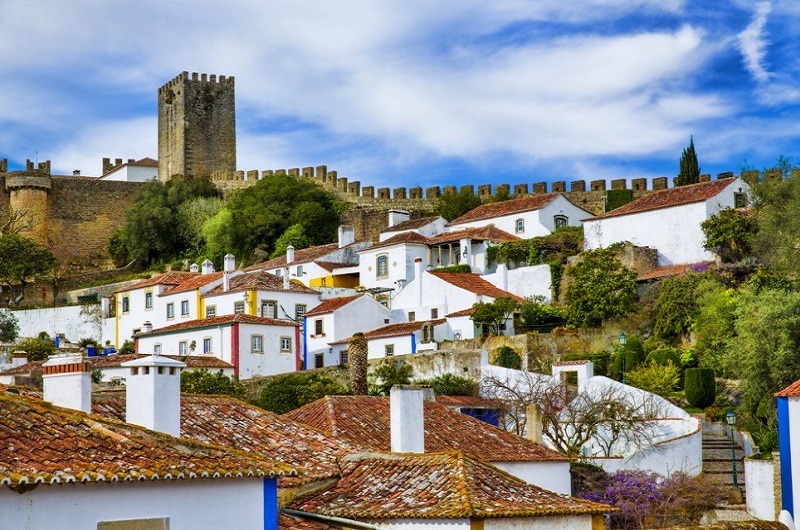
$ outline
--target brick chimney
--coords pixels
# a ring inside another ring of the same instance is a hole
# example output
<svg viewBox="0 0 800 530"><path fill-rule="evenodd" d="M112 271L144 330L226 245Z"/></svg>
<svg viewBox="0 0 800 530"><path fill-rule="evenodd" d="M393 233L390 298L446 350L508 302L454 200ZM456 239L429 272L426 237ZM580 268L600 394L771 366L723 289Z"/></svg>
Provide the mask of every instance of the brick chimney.
<svg viewBox="0 0 800 530"><path fill-rule="evenodd" d="M175 436L180 436L180 373L187 364L165 357L154 355L125 362L120 365L131 370L126 378L126 422L138 425Z"/></svg>
<svg viewBox="0 0 800 530"><path fill-rule="evenodd" d="M43 388L43 396L44 400L58 406L82 411L87 413L91 413L91 379L89 363L83 360L80 354L72 354L61 356L51 356L42 366Z"/></svg>

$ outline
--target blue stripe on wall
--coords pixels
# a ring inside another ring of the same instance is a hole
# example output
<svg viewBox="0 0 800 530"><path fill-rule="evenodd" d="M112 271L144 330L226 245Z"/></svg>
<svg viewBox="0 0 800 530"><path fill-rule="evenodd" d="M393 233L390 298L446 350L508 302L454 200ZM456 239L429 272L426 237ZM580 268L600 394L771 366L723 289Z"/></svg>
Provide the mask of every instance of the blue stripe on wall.
<svg viewBox="0 0 800 530"><path fill-rule="evenodd" d="M278 530L278 512L277 489L277 479L273 478L264 478L263 483L263 488L264 496L263 500L264 510L264 519L263 530Z"/></svg>
<svg viewBox="0 0 800 530"><path fill-rule="evenodd" d="M416 353L416 337L414 333L412 333L411 336L411 353L414 354Z"/></svg>
<svg viewBox="0 0 800 530"><path fill-rule="evenodd" d="M791 436L791 427L789 417L789 403L787 397L777 397L778 436L779 440L780 461L781 499L782 509L786 510L794 517L791 448L790 442Z"/></svg>

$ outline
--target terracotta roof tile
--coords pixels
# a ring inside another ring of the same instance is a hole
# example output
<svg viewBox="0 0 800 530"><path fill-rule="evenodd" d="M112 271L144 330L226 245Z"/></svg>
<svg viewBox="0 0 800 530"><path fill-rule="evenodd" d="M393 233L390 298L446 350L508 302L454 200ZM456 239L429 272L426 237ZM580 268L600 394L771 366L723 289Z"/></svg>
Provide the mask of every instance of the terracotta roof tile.
<svg viewBox="0 0 800 530"><path fill-rule="evenodd" d="M192 355L184 357L180 357L176 355L164 355L162 356L175 360L179 360L186 363L188 369L204 368L213 369L232 369L233 365L217 357L210 355ZM120 367L123 362L150 356L145 354L128 354L124 355L116 354L111 355L101 356L84 357L84 360L90 363L91 367L100 369ZM31 361L22 365L0 372L0 375L21 375L26 376L30 374L33 370L40 369L43 361Z"/></svg>
<svg viewBox="0 0 800 530"><path fill-rule="evenodd" d="M189 279L201 275L200 273L179 271L171 271L173 272L157 274L149 278L131 285L126 286L115 292L126 292L143 288L155 285L161 285L176 286Z"/></svg>
<svg viewBox="0 0 800 530"><path fill-rule="evenodd" d="M793 383L784 389L774 394L775 397L800 397L800 380Z"/></svg>
<svg viewBox="0 0 800 530"><path fill-rule="evenodd" d="M292 292L299 293L318 294L318 292L294 280L290 281L290 286L289 290L284 289L283 278L275 275L264 270L257 270L233 276L229 280L229 288L226 292L223 285L217 286L207 292L204 296L208 297L227 294L231 292L240 292L252 290L276 292Z"/></svg>
<svg viewBox="0 0 800 530"><path fill-rule="evenodd" d="M30 374L32 370L39 368L40 370L44 361L29 361L29 362L4 370L0 374L4 376L9 375L26 375Z"/></svg>
<svg viewBox="0 0 800 530"><path fill-rule="evenodd" d="M143 166L156 167L160 166L158 161L154 159L149 157L145 157L135 162L134 165Z"/></svg>
<svg viewBox="0 0 800 530"><path fill-rule="evenodd" d="M337 262L315 261L315 264L319 266L329 272L331 272L338 268L353 267L353 264Z"/></svg>
<svg viewBox="0 0 800 530"><path fill-rule="evenodd" d="M288 514L282 511L278 517L278 530L340 530L344 527L340 524L337 524L319 519L314 519L312 515L307 518L303 518L293 514Z"/></svg>
<svg viewBox="0 0 800 530"><path fill-rule="evenodd" d="M339 249L338 243L329 243L331 244L319 245L295 250L294 260L291 265L301 264L315 261ZM263 270L284 267L287 265L285 255L247 267L245 271Z"/></svg>
<svg viewBox="0 0 800 530"><path fill-rule="evenodd" d="M430 216L432 217L427 217L415 219L411 219L397 224L382 231L383 233L392 232L398 232L408 230L413 230L421 228L435 221L441 217L437 216Z"/></svg>
<svg viewBox="0 0 800 530"><path fill-rule="evenodd" d="M475 308L472 307L465 309L447 314L447 315L444 316L447 318L451 318L468 316L474 313L474 309Z"/></svg>
<svg viewBox="0 0 800 530"><path fill-rule="evenodd" d="M445 323L447 319L436 319L428 321L417 321L391 324L372 330L364 332L365 338L370 339L384 338L398 336L408 335L414 332L420 331L425 323L429 322L434 326L438 326ZM349 339L328 343L333 344L348 343Z"/></svg>
<svg viewBox="0 0 800 530"><path fill-rule="evenodd" d="M565 461L569 458L544 446L456 411L436 402L424 401L425 452L449 450L458 450L473 458L489 462L546 461ZM371 396L327 396L288 413L283 416L321 430L327 434L388 452L391 448L389 400L385 397Z"/></svg>
<svg viewBox="0 0 800 530"><path fill-rule="evenodd" d="M46 484L70 482L128 480L145 479L149 480L288 475L296 472L292 467L280 462L254 458L241 451L212 446L151 431L144 428L55 406L45 402L3 392L0 396L0 406L3 410L0 420L0 484L13 486L40 482Z"/></svg>
<svg viewBox="0 0 800 530"><path fill-rule="evenodd" d="M222 278L223 274L222 272L213 272L215 273L202 274L185 280L173 287L168 289L161 294L162 296L167 295L190 291L197 289Z"/></svg>
<svg viewBox="0 0 800 530"><path fill-rule="evenodd" d="M378 454L353 455L346 459L344 475L337 484L297 499L290 504L291 508L337 517L360 519L476 519L506 517L529 517L602 514L614 511L610 506L580 499L565 496L539 488L492 466L466 456L459 452L384 455Z"/></svg>
<svg viewBox="0 0 800 530"><path fill-rule="evenodd" d="M297 326L298 324L290 320L275 319L243 314L233 314L193 320L178 323L168 326L156 329L149 332L140 332L135 336L142 337L153 335L159 335L165 333L170 333L175 331L238 323L281 326Z"/></svg>
<svg viewBox="0 0 800 530"><path fill-rule="evenodd" d="M436 402L449 408L496 408L498 404L495 400L476 396L454 396L436 395Z"/></svg>
<svg viewBox="0 0 800 530"><path fill-rule="evenodd" d="M478 275L469 273L451 273L431 271L431 274L452 285L476 294L490 297L495 299L501 297L510 297L524 303L524 299L516 295L498 288Z"/></svg>
<svg viewBox="0 0 800 530"><path fill-rule="evenodd" d="M414 244L427 245L429 241L427 237L415 232L402 232L391 237L382 242L374 245L364 250L369 250L391 246L399 244Z"/></svg>
<svg viewBox="0 0 800 530"><path fill-rule="evenodd" d="M181 436L222 447L234 447L262 458L279 460L291 466L304 469L302 475L295 478L281 479L282 486L301 484L340 476L340 461L345 455L363 451L364 447L354 443L330 437L315 429L227 396L217 396L181 394ZM125 391L97 393L93 394L93 413L123 421L125 419Z"/></svg>
<svg viewBox="0 0 800 530"><path fill-rule="evenodd" d="M587 219L590 220L601 219L661 209L704 201L716 195L729 185L738 180L736 177L725 178L691 185L682 186L655 191L609 212Z"/></svg>
<svg viewBox="0 0 800 530"><path fill-rule="evenodd" d="M333 298L322 301L320 305L305 313L305 317L311 316L315 316L330 313L365 295L361 294L359 295L345 297Z"/></svg>
<svg viewBox="0 0 800 530"><path fill-rule="evenodd" d="M496 242L503 242L520 240L520 238L491 225L483 227L471 228L443 233L428 239L428 245L435 245L459 241L466 238L491 241Z"/></svg>
<svg viewBox="0 0 800 530"><path fill-rule="evenodd" d="M479 206L450 222L449 226L494 218L541 209L557 198L562 194L556 193L549 194L537 194L509 200L493 203L489 203Z"/></svg>

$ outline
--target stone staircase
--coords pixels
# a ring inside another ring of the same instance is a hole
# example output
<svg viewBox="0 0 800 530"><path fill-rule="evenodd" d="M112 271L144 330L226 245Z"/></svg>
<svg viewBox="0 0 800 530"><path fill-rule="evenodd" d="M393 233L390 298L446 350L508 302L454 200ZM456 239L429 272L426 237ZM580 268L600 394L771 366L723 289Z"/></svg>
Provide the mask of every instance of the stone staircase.
<svg viewBox="0 0 800 530"><path fill-rule="evenodd" d="M727 489L733 486L732 459L731 441L730 436L717 434L711 429L704 428L702 436L703 470L705 476L714 482L723 485ZM726 499L706 516L706 522L752 520L756 518L747 513L746 504L730 504ZM741 445L735 444L735 456L737 476L737 483L741 490L744 498L745 488L744 459L745 453ZM726 427L725 432L729 432Z"/></svg>

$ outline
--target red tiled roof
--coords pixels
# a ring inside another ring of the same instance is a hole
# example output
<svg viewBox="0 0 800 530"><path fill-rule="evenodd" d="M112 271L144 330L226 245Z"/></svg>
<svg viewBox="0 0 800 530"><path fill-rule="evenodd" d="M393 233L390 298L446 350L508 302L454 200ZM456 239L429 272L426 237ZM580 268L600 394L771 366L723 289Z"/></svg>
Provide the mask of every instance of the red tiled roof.
<svg viewBox="0 0 800 530"><path fill-rule="evenodd" d="M436 402L447 407L452 408L496 408L498 404L495 400L474 396L454 396L436 395Z"/></svg>
<svg viewBox="0 0 800 530"><path fill-rule="evenodd" d="M302 518L294 514L288 514L282 511L278 516L278 530L341 530L342 525L320 519L314 519L312 514L306 518Z"/></svg>
<svg viewBox="0 0 800 530"><path fill-rule="evenodd" d="M402 232L391 237L382 242L374 245L364 250L369 250L391 246L399 244L414 244L427 245L429 241L428 238L416 232Z"/></svg>
<svg viewBox="0 0 800 530"><path fill-rule="evenodd" d="M524 299L512 293L502 290L475 274L469 273L453 273L430 271L431 274L452 285L476 294L493 298L510 297L524 303Z"/></svg>
<svg viewBox="0 0 800 530"><path fill-rule="evenodd" d="M445 315L446 318L451 318L468 316L472 314L475 308L472 307L458 311Z"/></svg>
<svg viewBox="0 0 800 530"><path fill-rule="evenodd" d="M637 277L637 281L646 281L678 276L692 272L700 272L714 266L714 262L700 262L702 263L664 266L654 269Z"/></svg>
<svg viewBox="0 0 800 530"><path fill-rule="evenodd" d="M553 193L549 194L537 194L509 200L493 203L489 203L479 206L450 222L449 226L494 218L541 209L561 195L560 193Z"/></svg>
<svg viewBox="0 0 800 530"><path fill-rule="evenodd" d="M315 264L319 266L329 272L333 272L335 269L340 268L352 267L356 265L353 264L336 262L318 261L315 261Z"/></svg>
<svg viewBox="0 0 800 530"><path fill-rule="evenodd" d="M800 380L793 383L784 389L774 394L775 397L800 397Z"/></svg>
<svg viewBox="0 0 800 530"><path fill-rule="evenodd" d="M295 500L289 507L330 516L360 519L476 519L506 517L529 517L604 514L615 510L607 505L565 496L537 487L492 466L454 451L422 454L375 454L353 455L346 459L344 475L337 483L321 491L311 493Z"/></svg>
<svg viewBox="0 0 800 530"><path fill-rule="evenodd" d="M336 298L325 300L319 305L306 313L305 316L315 316L333 312L338 309L363 296L363 294L353 296Z"/></svg>
<svg viewBox="0 0 800 530"><path fill-rule="evenodd" d="M152 277L122 288L116 292L126 292L155 285L165 285L176 286L189 279L200 275L200 273L179 271L172 271L172 272L157 274Z"/></svg>
<svg viewBox="0 0 800 530"><path fill-rule="evenodd" d="M318 294L318 292L295 281L290 281L290 290L284 289L283 278L275 275L264 270L256 270L233 276L229 280L229 288L226 292L223 285L219 285L208 291L205 295L207 297L227 294L231 292L239 292L252 290L278 292L294 292L301 293Z"/></svg>
<svg viewBox="0 0 800 530"><path fill-rule="evenodd" d="M340 461L345 455L365 450L362 446L343 440L330 437L315 429L227 396L181 394L181 436L221 447L233 447L262 458L279 460L291 466L304 469L300 478L282 479L282 485L305 483L340 476ZM94 393L93 398L93 413L114 419L125 420L125 391Z"/></svg>
<svg viewBox="0 0 800 530"><path fill-rule="evenodd" d="M30 374L32 370L39 368L40 370L44 361L30 361L20 365L1 371L0 374L4 376L9 375L21 375L26 376Z"/></svg>
<svg viewBox="0 0 800 530"><path fill-rule="evenodd" d="M470 228L462 230L447 232L428 239L428 245L435 245L453 242L468 238L470 239L485 240L496 242L503 242L520 240L520 238L502 230L493 225L489 225L484 227Z"/></svg>
<svg viewBox="0 0 800 530"><path fill-rule="evenodd" d="M426 321L416 321L391 324L364 333L366 339L373 339L407 335L421 330ZM434 326L438 326L445 323L447 319L436 319L428 321ZM332 344L347 343L349 339L329 343Z"/></svg>
<svg viewBox="0 0 800 530"><path fill-rule="evenodd" d="M432 217L427 217L415 219L411 219L397 224L384 230L383 233L392 232L398 232L408 230L413 230L421 228L436 221L441 216L430 216Z"/></svg>
<svg viewBox="0 0 800 530"><path fill-rule="evenodd" d="M149 157L145 157L135 162L133 165L144 166L154 167L158 167L159 166L159 162L158 161L154 159Z"/></svg>
<svg viewBox="0 0 800 530"><path fill-rule="evenodd" d="M233 365L217 357L210 355L192 355L183 357L175 355L161 355L174 360L179 360L186 363L188 369L208 368L209 369L233 369ZM101 356L84 357L84 360L89 362L92 368L96 368L100 369L120 367L123 362L150 356L145 354L111 354L113 355ZM0 372L0 375L18 375L27 376L34 370L41 367L43 361L31 361L22 365Z"/></svg>
<svg viewBox="0 0 800 530"><path fill-rule="evenodd" d="M544 461L566 461L568 458L544 446L456 411L436 402L424 401L425 452L458 450L473 458L489 462ZM387 452L391 449L389 399L385 397L369 396L327 396L288 413L283 416L321 430L327 434Z"/></svg>
<svg viewBox="0 0 800 530"><path fill-rule="evenodd" d="M738 179L734 177L725 178L691 185L681 186L655 191L611 211L588 219L589 220L601 219L661 209L704 201L716 195L729 185Z"/></svg>
<svg viewBox="0 0 800 530"><path fill-rule="evenodd" d="M183 292L192 291L222 278L223 274L222 272L213 272L215 273L203 274L190 278L167 290L160 294L162 296L169 295Z"/></svg>
<svg viewBox="0 0 800 530"><path fill-rule="evenodd" d="M140 332L136 337L142 337L196 328L200 328L237 323L282 326L297 326L298 324L293 321L261 317L243 314L234 314L213 317L182 322L153 330L149 332Z"/></svg>
<svg viewBox="0 0 800 530"><path fill-rule="evenodd" d="M294 260L291 265L301 264L314 261L323 257L339 249L338 243L329 243L331 244L319 245L310 247L303 249L295 249ZM245 271L263 270L279 268L287 266L285 255L247 267Z"/></svg>
<svg viewBox="0 0 800 530"><path fill-rule="evenodd" d="M291 467L281 462L252 457L239 450L212 446L151 431L141 427L55 406L49 403L8 393L1 393L0 403L3 413L0 417L0 484L14 486L24 484L124 480L137 480L141 477L149 480L288 475L297 472Z"/></svg>

